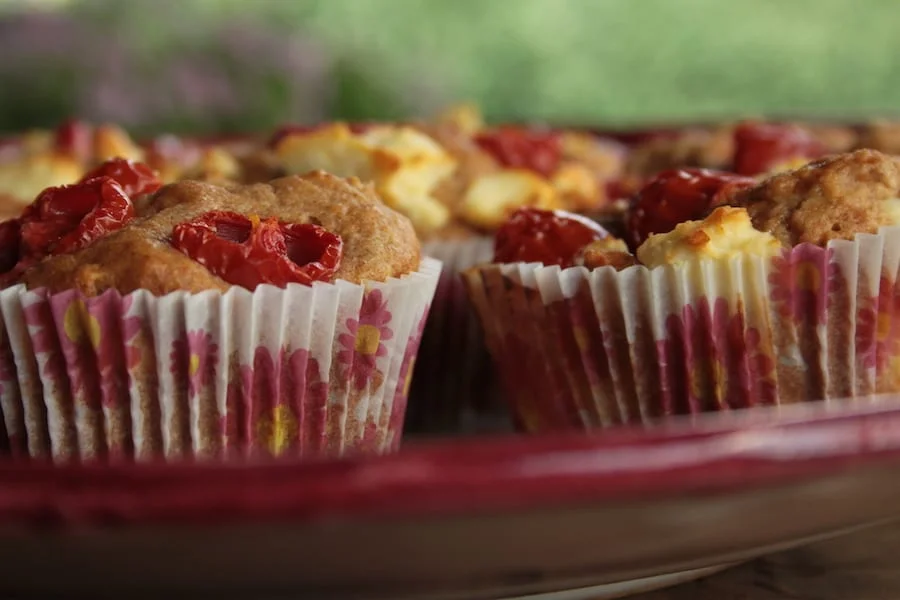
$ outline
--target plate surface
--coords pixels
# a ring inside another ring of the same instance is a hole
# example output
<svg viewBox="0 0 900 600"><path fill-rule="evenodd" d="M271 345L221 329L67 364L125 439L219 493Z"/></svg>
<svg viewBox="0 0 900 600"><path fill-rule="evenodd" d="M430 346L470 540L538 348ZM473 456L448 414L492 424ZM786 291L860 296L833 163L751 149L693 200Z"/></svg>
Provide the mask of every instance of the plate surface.
<svg viewBox="0 0 900 600"><path fill-rule="evenodd" d="M573 590L559 598L613 597L613 591L640 591L645 578L659 585L704 573L685 573L739 561L900 515L900 402L894 397L868 402L817 404L737 412L674 421L650 430L622 429L601 434L494 438L412 445L397 456L302 465L281 463L246 466L178 465L67 466L0 463L0 594L50 593L69 598L74 593L127 597L189 591L196 597L306 598L500 598ZM596 588L594 596L576 594L578 588Z"/></svg>

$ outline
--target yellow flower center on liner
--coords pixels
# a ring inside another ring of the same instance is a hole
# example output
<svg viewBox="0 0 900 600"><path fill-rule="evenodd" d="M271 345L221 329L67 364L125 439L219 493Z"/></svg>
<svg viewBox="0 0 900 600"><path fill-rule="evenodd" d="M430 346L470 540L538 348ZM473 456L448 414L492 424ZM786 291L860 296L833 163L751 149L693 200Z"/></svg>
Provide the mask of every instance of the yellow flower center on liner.
<svg viewBox="0 0 900 600"><path fill-rule="evenodd" d="M796 265L795 274L795 281L798 288L806 291L817 292L821 287L821 276L819 268L815 264L807 262L802 262Z"/></svg>
<svg viewBox="0 0 900 600"><path fill-rule="evenodd" d="M586 328L579 326L575 326L573 329L573 333L576 344L580 351L584 352L588 350L590 343L588 334Z"/></svg>
<svg viewBox="0 0 900 600"><path fill-rule="evenodd" d="M378 350L380 342L380 331L376 326L370 325L359 325L355 339L355 349L358 353L366 355L374 355Z"/></svg>
<svg viewBox="0 0 900 600"><path fill-rule="evenodd" d="M272 456L281 456L298 437L298 423L292 410L288 405L280 404L272 409L271 416L261 418L257 426L258 435L262 443Z"/></svg>
<svg viewBox="0 0 900 600"><path fill-rule="evenodd" d="M885 341L888 337L891 331L891 326L892 322L891 315L887 312L879 310L876 320L876 333L878 341Z"/></svg>
<svg viewBox="0 0 900 600"><path fill-rule="evenodd" d="M727 388L727 373L722 363L714 358L704 358L694 361L694 366L690 374L692 391L695 398L703 402L712 401L718 402L724 400L724 392Z"/></svg>
<svg viewBox="0 0 900 600"><path fill-rule="evenodd" d="M886 359L881 358L875 368L876 374L875 392L880 393L884 393L900 391L900 354L896 354L892 352Z"/></svg>
<svg viewBox="0 0 900 600"><path fill-rule="evenodd" d="M259 226L261 224L261 220L259 216L255 214L249 216L249 219L251 224L251 228L252 230L256 230Z"/></svg>
<svg viewBox="0 0 900 600"><path fill-rule="evenodd" d="M199 355L192 353L189 358L188 373L190 377L194 376L198 373L200 366L200 359Z"/></svg>
<svg viewBox="0 0 900 600"><path fill-rule="evenodd" d="M411 385L416 360L413 357L410 361L408 370L404 380L403 395L408 398Z"/></svg>
<svg viewBox="0 0 900 600"><path fill-rule="evenodd" d="M77 299L67 308L64 317L64 330L66 335L72 342L77 344L82 342L86 336L95 349L99 348L101 336L101 330L98 319L89 313L83 301Z"/></svg>

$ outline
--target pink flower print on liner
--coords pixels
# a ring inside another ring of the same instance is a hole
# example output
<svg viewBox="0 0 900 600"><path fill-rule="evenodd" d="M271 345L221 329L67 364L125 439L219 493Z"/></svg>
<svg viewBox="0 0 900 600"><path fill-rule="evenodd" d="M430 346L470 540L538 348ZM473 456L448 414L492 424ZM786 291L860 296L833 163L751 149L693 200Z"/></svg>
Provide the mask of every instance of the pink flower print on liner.
<svg viewBox="0 0 900 600"><path fill-rule="evenodd" d="M864 366L882 371L886 369L900 372L900 294L895 294L894 286L887 277L881 276L878 296L869 299L858 309L855 341L857 354L863 357Z"/></svg>
<svg viewBox="0 0 900 600"><path fill-rule="evenodd" d="M173 341L170 357L170 372L177 378L186 378L189 396L193 397L197 396L203 387L209 384L213 379L217 363L218 347L210 334L202 330L192 330Z"/></svg>
<svg viewBox="0 0 900 600"><path fill-rule="evenodd" d="M781 256L776 256L772 262L772 271L769 276L770 296L780 316L802 322L817 325L825 322L828 294L832 286L836 284L835 270L837 266L832 260L833 251L808 244L802 244L791 249L784 250Z"/></svg>
<svg viewBox="0 0 900 600"><path fill-rule="evenodd" d="M746 345L748 368L749 366L748 378L749 388L757 400L753 405L774 405L777 400L777 388L774 376L775 372L775 357L763 347L763 339L760 331L756 328L749 328L745 331L744 340Z"/></svg>
<svg viewBox="0 0 900 600"><path fill-rule="evenodd" d="M578 353L577 361L571 368L583 371L593 396L608 406L611 400L614 405L615 390L612 379L610 362L615 351L615 345L612 341L612 335L606 335L602 332L592 297L588 294L580 294L565 301L565 309L572 327L572 333ZM603 424L604 420L615 422L623 421L621 407L610 407L599 410L593 415L591 410L581 417L598 426Z"/></svg>
<svg viewBox="0 0 900 600"><path fill-rule="evenodd" d="M94 407L100 405L99 386L100 372L104 365L99 360L99 352L103 338L100 320L91 312L83 299L75 297L66 305L62 315L63 327L59 337L60 347L65 358L67 373L73 398L79 399L89 406Z"/></svg>
<svg viewBox="0 0 900 600"><path fill-rule="evenodd" d="M29 327L33 350L38 358L44 361L41 376L58 390L68 386L74 398L92 407L111 404L122 398L127 387L127 376L122 367L140 359L139 350L132 345L141 325L138 317L121 317L131 308L132 297L119 298L110 294L95 298L84 299L71 292L49 297L45 295L38 301L24 308L25 321Z"/></svg>
<svg viewBox="0 0 900 600"><path fill-rule="evenodd" d="M572 416L567 407L571 404L569 400L570 392L567 388L560 388L550 374L544 355L532 340L524 340L518 333L509 332L504 335L504 349L501 356L502 361L498 366L514 410L513 419L517 426L527 432L542 431L560 431L570 429L572 424ZM522 377L522 373L528 373L528 377Z"/></svg>
<svg viewBox="0 0 900 600"><path fill-rule="evenodd" d="M743 313L740 307L733 314L726 299L717 297L711 309L708 298L703 297L695 305L685 306L681 315L670 315L666 322L666 338L657 343L663 377L662 385L665 414L745 407L751 405L774 403L776 390L773 378L774 360L763 350L761 333L755 328L745 328Z"/></svg>
<svg viewBox="0 0 900 600"><path fill-rule="evenodd" d="M239 449L246 448L249 439L247 411L250 400L253 381L253 367L246 365L235 365L236 374L233 374L227 388L225 414L220 415L220 426L223 438L223 448L230 454L238 453Z"/></svg>
<svg viewBox="0 0 900 600"><path fill-rule="evenodd" d="M399 431L402 426L402 422L405 415L405 409L410 390L415 367L416 358L423 336L426 325L430 307L426 306L425 310L421 316L418 324L412 334L407 344L401 364L398 379L398 384L393 398L392 411L389 422L391 431Z"/></svg>
<svg viewBox="0 0 900 600"><path fill-rule="evenodd" d="M343 348L338 352L337 359L341 367L341 378L348 378L356 391L363 391L377 371L376 358L387 355L387 349L381 341L393 339L393 331L387 325L391 322L392 314L387 308L387 303L381 291L376 289L366 294L362 303L359 319L348 318L345 324L348 332L338 335L338 341Z"/></svg>
<svg viewBox="0 0 900 600"><path fill-rule="evenodd" d="M41 369L41 377L59 390L67 385L65 369L65 362L62 355L50 306L45 295L35 302L24 307L23 312L24 319L28 328L33 352L39 360L38 365L42 359L46 361Z"/></svg>
<svg viewBox="0 0 900 600"><path fill-rule="evenodd" d="M125 364L128 370L134 369L141 362L141 350L136 344L138 335L141 331L142 327L142 323L140 317L134 316L125 316L122 320L120 325L122 330L122 339L125 344ZM120 313L122 315L127 315L133 304L134 298L131 294L122 298Z"/></svg>
<svg viewBox="0 0 900 600"><path fill-rule="evenodd" d="M132 295L121 297L108 293L99 297L85 301L86 314L81 316L84 330L88 333L96 359L96 368L100 375L100 392L103 403L109 406L127 397L126 391L128 387L128 372L140 362L140 350L135 344L137 336L141 329L140 317L127 315L135 301Z"/></svg>
<svg viewBox="0 0 900 600"><path fill-rule="evenodd" d="M253 365L240 365L238 379L229 385L226 400L227 409L221 423L226 449L233 451L242 447L261 450L273 456L283 455L299 447L301 452L314 454L324 447L325 421L328 398L328 384L322 380L318 361L311 357L308 350L300 349L290 352L283 350L279 353L277 362L267 347L257 347L254 353Z"/></svg>
<svg viewBox="0 0 900 600"><path fill-rule="evenodd" d="M415 361L419 346L421 342L429 313L429 307L426 308L420 319L418 324L407 344L401 364L398 381L399 383L394 400L408 397L415 365Z"/></svg>

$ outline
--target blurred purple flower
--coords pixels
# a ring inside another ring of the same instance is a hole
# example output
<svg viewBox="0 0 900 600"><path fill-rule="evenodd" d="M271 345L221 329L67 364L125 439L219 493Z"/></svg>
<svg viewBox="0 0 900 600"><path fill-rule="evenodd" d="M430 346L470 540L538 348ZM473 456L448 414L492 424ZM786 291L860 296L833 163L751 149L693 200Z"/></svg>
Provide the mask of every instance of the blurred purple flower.
<svg viewBox="0 0 900 600"><path fill-rule="evenodd" d="M326 117L333 76L331 60L316 44L251 23L229 24L210 31L186 30L181 36L174 32L164 48L158 48L151 54L142 54L134 45L122 42L133 37L114 25L87 22L76 17L49 13L27 13L0 18L0 80L17 82L19 97L48 97L47 86L54 86L55 95L70 113L94 121L113 121L132 128L157 128L171 125L210 129L228 124L249 127L270 126L284 121L309 122ZM47 77L33 77L34 72L63 74L59 81L47 81ZM31 94L20 86L33 86L37 92ZM52 115L56 120L69 115Z"/></svg>
<svg viewBox="0 0 900 600"><path fill-rule="evenodd" d="M73 60L90 47L84 47L85 40L91 37L87 27L82 23L58 14L42 12L10 14L0 20L0 69L5 70L15 67L24 67L23 63L41 62L48 59Z"/></svg>

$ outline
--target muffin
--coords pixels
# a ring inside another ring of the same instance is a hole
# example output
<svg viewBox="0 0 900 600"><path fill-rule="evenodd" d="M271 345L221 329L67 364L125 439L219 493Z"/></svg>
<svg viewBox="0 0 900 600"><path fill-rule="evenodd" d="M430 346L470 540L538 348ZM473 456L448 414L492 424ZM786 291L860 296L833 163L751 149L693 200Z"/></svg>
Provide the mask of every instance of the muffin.
<svg viewBox="0 0 900 600"><path fill-rule="evenodd" d="M595 226L570 245L553 240L574 240L572 233L554 238L545 231L552 219L563 223L552 227L576 227L565 214L543 215L538 236L519 214L497 234L498 263L468 270L463 279L484 326L489 348L502 373L509 404L520 426L527 431L602 427L620 423L652 423L670 415L807 401L849 399L900 389L900 287L900 215L894 210L900 193L900 171L894 158L864 150L825 158L711 200L707 215L649 236L633 255ZM510 231L515 241L500 243Z"/></svg>
<svg viewBox="0 0 900 600"><path fill-rule="evenodd" d="M319 127L282 129L272 138L269 161L289 173L302 173L315 168L372 181L387 203L410 218L424 244L424 254L440 259L445 266L417 364L409 416L410 432L436 433L478 430L482 422L488 427L506 428L503 409L494 401L494 382L479 328L458 277L458 271L490 259L491 245L490 234L516 209L523 206L600 214L611 205L606 186L618 177L624 164L625 147L584 133L508 126L488 126L474 106L455 107L427 122L355 125L336 123Z"/></svg>
<svg viewBox="0 0 900 600"><path fill-rule="evenodd" d="M2 421L12 453L65 460L123 459L127 460L252 458L284 455L310 457L389 452L399 444L411 369L441 266L435 260L420 260L420 247L409 220L384 205L369 185L318 172L250 185L184 181L153 191L148 178L106 164L99 175L73 186L45 190L20 218L0 224L5 287L0 293L2 332Z"/></svg>
<svg viewBox="0 0 900 600"><path fill-rule="evenodd" d="M747 176L767 176L775 172L790 170L825 155L850 151L859 145L859 136L852 127L796 122L772 122L748 120L739 123L711 128L686 128L662 135L653 136L636 145L629 154L625 171L625 183L627 191L636 192L646 180L666 170L696 168L728 171Z"/></svg>
<svg viewBox="0 0 900 600"><path fill-rule="evenodd" d="M746 207L756 228L773 233L786 247L807 243L823 246L836 239L852 240L858 233L876 233L880 227L896 224L900 218L900 169L895 159L873 150L859 150L815 162L789 173L773 176L759 185L736 192L725 201L729 204Z"/></svg>

